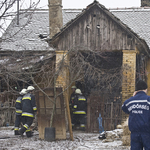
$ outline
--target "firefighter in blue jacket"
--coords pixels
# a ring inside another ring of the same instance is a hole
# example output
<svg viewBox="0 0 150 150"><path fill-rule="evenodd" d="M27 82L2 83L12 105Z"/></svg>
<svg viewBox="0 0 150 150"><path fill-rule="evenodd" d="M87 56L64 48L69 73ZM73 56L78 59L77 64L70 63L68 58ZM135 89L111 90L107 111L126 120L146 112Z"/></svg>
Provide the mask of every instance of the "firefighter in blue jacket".
<svg viewBox="0 0 150 150"><path fill-rule="evenodd" d="M27 91L26 89L22 89L20 93L18 94L20 94L16 101L15 105L16 111L16 115L15 124L14 133L15 135L19 135L19 127L21 122L22 108L21 103L23 95L24 95L28 92Z"/></svg>
<svg viewBox="0 0 150 150"><path fill-rule="evenodd" d="M143 150L144 147L145 149L146 150L150 150L150 112L150 96L147 95L147 85L144 81L140 80L136 85L136 91L137 91L135 96L131 97L125 101L123 105L122 104L122 109L125 113L129 114L129 121L128 123L129 129L131 132L131 150Z"/></svg>
<svg viewBox="0 0 150 150"><path fill-rule="evenodd" d="M33 92L35 88L32 86L28 86L27 91L28 93L23 96L22 101L22 120L23 126L19 131L19 132L22 136L23 134L26 130L26 135L27 137L31 137L32 135L32 131L31 133L30 127L33 122L34 118L34 115L37 110L35 100L35 95L34 97Z"/></svg>
<svg viewBox="0 0 150 150"><path fill-rule="evenodd" d="M72 125L73 129L76 124L77 126L77 124L79 120L80 128L81 130L85 130L86 121L87 105L87 100L82 94L80 89L76 89L75 94L75 95L73 103L73 110Z"/></svg>

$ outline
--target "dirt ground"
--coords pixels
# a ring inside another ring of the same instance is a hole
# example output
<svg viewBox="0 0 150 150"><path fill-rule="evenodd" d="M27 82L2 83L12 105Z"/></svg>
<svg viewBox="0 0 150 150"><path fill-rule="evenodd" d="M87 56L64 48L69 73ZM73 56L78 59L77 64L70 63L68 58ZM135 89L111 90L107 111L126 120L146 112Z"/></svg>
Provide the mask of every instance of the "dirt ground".
<svg viewBox="0 0 150 150"><path fill-rule="evenodd" d="M122 142L121 139L114 139L113 141L109 142L107 142L98 138L99 134L95 133L88 133L76 131L73 132L74 141L70 141L69 138L69 133L67 133L67 139L65 140L56 140L52 142L48 142L44 140L39 139L39 136L38 131L36 131L34 132L34 136L30 138L28 138L25 136L23 137L14 135L14 132L11 127L4 128L0 127L0 150L44 150L128 150L131 148L129 147L122 146Z"/></svg>

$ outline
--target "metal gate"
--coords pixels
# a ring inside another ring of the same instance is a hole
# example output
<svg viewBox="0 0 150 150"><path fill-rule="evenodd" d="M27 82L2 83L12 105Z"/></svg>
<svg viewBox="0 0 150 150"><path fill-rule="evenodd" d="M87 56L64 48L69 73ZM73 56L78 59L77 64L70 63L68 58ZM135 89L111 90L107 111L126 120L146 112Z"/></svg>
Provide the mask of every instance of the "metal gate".
<svg viewBox="0 0 150 150"><path fill-rule="evenodd" d="M98 120L99 114L101 114L102 120L102 124L104 128L104 130L111 130L115 129L117 125L121 123L121 111L122 113L121 107L122 103L121 100L121 96L111 96L111 94L107 93L103 94L103 93L99 94L92 94L88 99L88 104L87 121L87 131L90 132L99 132L99 125Z"/></svg>

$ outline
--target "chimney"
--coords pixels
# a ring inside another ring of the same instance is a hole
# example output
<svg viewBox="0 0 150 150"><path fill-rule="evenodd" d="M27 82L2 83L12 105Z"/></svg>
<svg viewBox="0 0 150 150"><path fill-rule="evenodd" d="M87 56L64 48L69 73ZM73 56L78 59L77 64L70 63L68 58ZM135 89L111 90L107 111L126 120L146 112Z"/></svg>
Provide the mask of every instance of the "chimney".
<svg viewBox="0 0 150 150"><path fill-rule="evenodd" d="M141 7L150 7L150 0L141 0Z"/></svg>
<svg viewBox="0 0 150 150"><path fill-rule="evenodd" d="M57 33L58 33L63 26L62 10L62 0L48 0L49 4L49 18L50 34L50 38L51 38Z"/></svg>

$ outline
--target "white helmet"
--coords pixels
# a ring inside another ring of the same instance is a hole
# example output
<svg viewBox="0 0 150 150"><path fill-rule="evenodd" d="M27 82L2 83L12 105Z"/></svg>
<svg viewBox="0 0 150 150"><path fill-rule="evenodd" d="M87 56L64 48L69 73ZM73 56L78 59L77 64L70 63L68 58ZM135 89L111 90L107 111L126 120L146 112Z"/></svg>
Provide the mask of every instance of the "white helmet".
<svg viewBox="0 0 150 150"><path fill-rule="evenodd" d="M20 93L18 94L22 95L24 95L28 92L27 91L26 89L22 89Z"/></svg>
<svg viewBox="0 0 150 150"><path fill-rule="evenodd" d="M82 94L80 89L76 89L75 92L77 94Z"/></svg>
<svg viewBox="0 0 150 150"><path fill-rule="evenodd" d="M31 91L35 89L33 86L28 86L27 91Z"/></svg>
<svg viewBox="0 0 150 150"><path fill-rule="evenodd" d="M75 89L76 89L76 86L73 86L70 88Z"/></svg>

